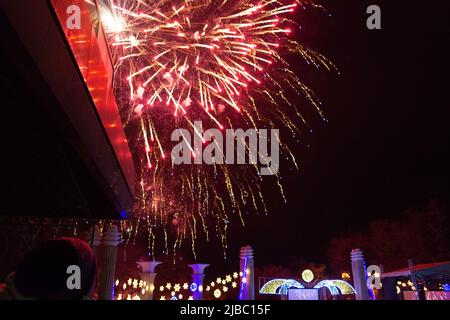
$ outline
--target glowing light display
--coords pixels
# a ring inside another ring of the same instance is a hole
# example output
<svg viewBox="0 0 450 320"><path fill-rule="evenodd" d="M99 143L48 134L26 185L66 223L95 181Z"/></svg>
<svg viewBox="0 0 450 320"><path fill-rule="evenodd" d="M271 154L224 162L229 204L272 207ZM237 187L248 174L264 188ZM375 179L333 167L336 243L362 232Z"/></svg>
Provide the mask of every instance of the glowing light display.
<svg viewBox="0 0 450 320"><path fill-rule="evenodd" d="M193 292L197 291L198 287L196 283L192 283L190 286L190 290Z"/></svg>
<svg viewBox="0 0 450 320"><path fill-rule="evenodd" d="M300 289L305 287L302 284L295 280L289 279L274 279L269 281L260 289L259 293L262 294L269 294L286 295L289 288L296 288Z"/></svg>
<svg viewBox="0 0 450 320"><path fill-rule="evenodd" d="M178 283L173 284L169 282L158 287L161 295L162 300L166 300L166 296L171 298L175 297L179 300L191 300L190 293L197 291L210 293L211 297L215 297L215 291L212 287L216 286L216 282L212 282L210 286L204 287L193 282L191 284L185 283L182 284ZM217 289L220 293L219 299L224 293L226 293L237 296L238 283L233 280L233 274L237 275L239 273L236 272L220 277L220 282ZM147 292L149 288L155 289L154 285L150 286L144 281L130 278L123 283L137 283L140 289L140 293L143 295ZM126 299L127 293L130 297L130 299L138 295L134 293L129 294L127 292L123 291L124 292L117 292L115 299L118 300L122 300L124 296ZM118 288L120 284L118 278L115 283ZM123 289L127 290L133 286ZM224 284L231 284L229 286Z"/></svg>
<svg viewBox="0 0 450 320"><path fill-rule="evenodd" d="M301 275L303 280L304 281L308 283L312 281L314 278L314 273L309 269L305 269L302 273Z"/></svg>
<svg viewBox="0 0 450 320"><path fill-rule="evenodd" d="M345 295L350 294L356 294L356 292L354 288L348 282L341 280L322 280L313 287L316 288L327 287L330 291L332 295L337 295L341 294Z"/></svg>
<svg viewBox="0 0 450 320"><path fill-rule="evenodd" d="M292 288L303 289L304 287L302 284L295 280L289 279L274 279L267 282L260 290L259 294L268 294L287 295L289 289ZM354 288L348 283L342 280L322 280L313 287L316 289L323 287L327 287L332 295L337 295L344 294L342 295L352 294L356 293Z"/></svg>

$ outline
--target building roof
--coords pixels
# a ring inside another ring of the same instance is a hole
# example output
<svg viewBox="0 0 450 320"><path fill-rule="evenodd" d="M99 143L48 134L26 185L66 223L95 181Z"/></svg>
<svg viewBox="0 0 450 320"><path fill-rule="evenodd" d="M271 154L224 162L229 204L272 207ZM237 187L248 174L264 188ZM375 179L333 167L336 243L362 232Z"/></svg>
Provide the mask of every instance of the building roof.
<svg viewBox="0 0 450 320"><path fill-rule="evenodd" d="M423 277L430 276L450 276L450 261L443 262L437 262L420 264L414 265L414 270L416 274ZM408 267L406 267L401 269L395 270L387 273L383 273L382 278L391 277L410 276L410 272Z"/></svg>

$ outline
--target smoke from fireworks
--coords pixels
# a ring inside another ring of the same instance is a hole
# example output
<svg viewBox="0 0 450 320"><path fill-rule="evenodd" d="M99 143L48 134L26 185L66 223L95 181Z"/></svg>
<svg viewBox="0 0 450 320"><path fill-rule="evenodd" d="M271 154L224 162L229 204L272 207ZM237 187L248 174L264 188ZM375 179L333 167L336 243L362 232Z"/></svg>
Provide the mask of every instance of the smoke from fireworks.
<svg viewBox="0 0 450 320"><path fill-rule="evenodd" d="M293 137L297 137L306 123L297 104L288 97L305 96L321 115L319 103L310 89L304 85L281 54L299 54L307 63L328 68L334 67L322 56L289 39L290 30L297 25L287 18L296 8L305 4L298 0L286 4L273 0L103 0L100 6L101 20L107 34L115 65L115 89L140 175L134 220L127 226L129 233L128 240L133 241L141 229L147 234L150 254L155 255L156 238L162 235L165 254L180 247L186 239L190 239L194 254L195 240L201 236L208 240L212 234L221 240L225 253L227 229L231 215L236 215L244 225L243 213L252 210L267 213L256 167L232 167L218 164L209 169L201 165L175 166L170 160L170 135L175 128L191 128L193 134L203 137L193 123L198 119L217 129L232 128L287 128ZM297 166L294 155L287 144L280 140L283 153ZM277 178L277 184L284 198L281 182Z"/></svg>

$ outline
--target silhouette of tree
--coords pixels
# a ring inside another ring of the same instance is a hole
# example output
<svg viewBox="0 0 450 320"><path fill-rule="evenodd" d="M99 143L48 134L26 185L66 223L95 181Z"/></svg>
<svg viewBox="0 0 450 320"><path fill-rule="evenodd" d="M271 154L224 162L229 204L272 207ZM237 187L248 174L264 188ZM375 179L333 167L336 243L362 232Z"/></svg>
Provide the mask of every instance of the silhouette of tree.
<svg viewBox="0 0 450 320"><path fill-rule="evenodd" d="M380 219L372 221L365 232L360 232L350 235L339 236L331 240L328 252L331 267L333 271L338 272L348 271L350 267L350 251L354 248L361 248L364 252L367 263L382 264L385 270L390 270L405 267L408 259L412 259L416 263L439 261L450 259L450 234L447 208L435 200L431 200L425 209L412 208L408 210L398 219Z"/></svg>

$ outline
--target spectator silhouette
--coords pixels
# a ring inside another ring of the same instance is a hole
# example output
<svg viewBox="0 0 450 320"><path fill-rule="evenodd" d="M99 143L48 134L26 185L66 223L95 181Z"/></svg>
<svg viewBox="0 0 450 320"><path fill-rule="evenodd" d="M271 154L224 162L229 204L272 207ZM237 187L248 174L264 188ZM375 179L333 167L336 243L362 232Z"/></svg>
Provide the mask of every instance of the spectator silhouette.
<svg viewBox="0 0 450 320"><path fill-rule="evenodd" d="M46 242L39 246L27 254L24 259L18 266L15 273L10 274L6 279L6 283L0 286L0 300L13 300L32 299L55 300L74 300L87 299L94 286L96 275L96 266L95 255L87 243L77 238L60 238ZM67 280L72 275L66 271L70 265L77 265L80 269L80 288L70 289L67 284Z"/></svg>

